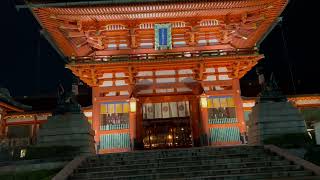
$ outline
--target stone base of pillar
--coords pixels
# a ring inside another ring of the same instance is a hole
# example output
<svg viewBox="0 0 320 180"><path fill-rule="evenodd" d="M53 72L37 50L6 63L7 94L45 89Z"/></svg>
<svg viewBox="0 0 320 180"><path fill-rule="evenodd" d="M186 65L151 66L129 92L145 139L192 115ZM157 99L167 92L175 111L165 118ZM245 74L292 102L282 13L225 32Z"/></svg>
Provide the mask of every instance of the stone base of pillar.
<svg viewBox="0 0 320 180"><path fill-rule="evenodd" d="M200 138L195 138L197 139L193 139L193 146L196 147L197 147L201 146L201 142Z"/></svg>
<svg viewBox="0 0 320 180"><path fill-rule="evenodd" d="M306 133L307 131L305 123L303 118L298 109L294 107L291 103L287 102L260 102L254 106L248 122L249 128L248 139L248 143L252 145L263 144L264 140L270 138L279 136L287 134L293 134Z"/></svg>
<svg viewBox="0 0 320 180"><path fill-rule="evenodd" d="M78 154L95 154L94 136L94 132L91 128L90 124L88 123L87 119L82 112L78 113L68 113L55 115L48 118L48 122L43 124L39 131L37 140L37 146L47 147L54 146L73 146L79 148Z"/></svg>
<svg viewBox="0 0 320 180"><path fill-rule="evenodd" d="M134 150L143 150L144 149L144 145L142 140L136 139L134 141Z"/></svg>
<svg viewBox="0 0 320 180"><path fill-rule="evenodd" d="M201 134L200 137L200 145L203 146L208 146L209 145L208 136L207 134Z"/></svg>

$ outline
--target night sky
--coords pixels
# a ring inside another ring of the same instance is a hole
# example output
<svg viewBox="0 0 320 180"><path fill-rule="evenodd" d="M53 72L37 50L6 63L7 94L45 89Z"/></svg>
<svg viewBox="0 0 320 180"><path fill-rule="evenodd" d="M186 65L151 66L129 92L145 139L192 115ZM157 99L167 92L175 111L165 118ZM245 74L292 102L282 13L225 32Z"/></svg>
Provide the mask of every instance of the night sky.
<svg viewBox="0 0 320 180"><path fill-rule="evenodd" d="M37 22L28 9L24 9L17 11L13 0L1 0L2 16L2 25L1 29L5 31L1 36L4 41L2 44L0 64L0 86L8 88L14 97L29 96L51 96L55 94L59 79L66 85L71 82L72 73L64 67L63 61L44 38L39 34L40 27ZM291 0L283 15L283 20L281 24L276 26L261 45L260 52L266 56L258 65L264 67L268 79L270 72L274 72L276 78L285 94L295 94L320 93L320 78L319 73L320 69L317 62L319 59L316 55L317 51L310 45L314 42L319 43L314 40L319 33L315 33L314 22L312 13L310 1L300 0ZM259 89L255 68L241 79L242 96L255 96ZM284 42L288 42L286 47Z"/></svg>

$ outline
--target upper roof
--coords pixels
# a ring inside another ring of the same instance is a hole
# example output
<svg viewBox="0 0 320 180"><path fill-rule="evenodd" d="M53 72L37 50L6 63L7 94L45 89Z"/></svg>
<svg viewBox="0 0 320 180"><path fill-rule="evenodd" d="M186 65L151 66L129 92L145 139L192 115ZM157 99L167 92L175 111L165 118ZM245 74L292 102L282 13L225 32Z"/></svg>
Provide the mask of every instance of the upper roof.
<svg viewBox="0 0 320 180"><path fill-rule="evenodd" d="M269 28L276 22L278 17L284 9L289 0L236 0L232 1L228 0L175 0L171 1L167 0L160 1L152 0L138 1L134 0L86 1L72 1L65 2L56 0L49 3L45 3L35 0L29 4L43 28L49 33L50 38L67 57L76 56L92 56L98 51L107 51L113 40L126 45L126 49L133 49L131 36L135 35L139 43L153 35L149 29L142 29L146 26L153 26L153 23L182 23L174 26L173 34L183 34L188 35L195 31L194 39L201 40L209 36L213 36L218 45L228 45L221 48L252 48L267 33ZM187 46L197 47L201 45L187 42L193 37L184 36ZM201 36L202 33L210 35Z"/></svg>
<svg viewBox="0 0 320 180"><path fill-rule="evenodd" d="M160 3L158 2L167 3L171 3L180 2L184 3L191 2L190 0L29 0L28 3L29 3L36 7L49 7L57 6L55 7L75 6L91 6L96 5L115 4L132 4L151 3ZM24 4L26 0L16 0L14 1L18 4ZM192 2L207 1L205 0L192 0ZM229 0L212 0L215 1L231 1ZM233 0L236 1L238 0Z"/></svg>

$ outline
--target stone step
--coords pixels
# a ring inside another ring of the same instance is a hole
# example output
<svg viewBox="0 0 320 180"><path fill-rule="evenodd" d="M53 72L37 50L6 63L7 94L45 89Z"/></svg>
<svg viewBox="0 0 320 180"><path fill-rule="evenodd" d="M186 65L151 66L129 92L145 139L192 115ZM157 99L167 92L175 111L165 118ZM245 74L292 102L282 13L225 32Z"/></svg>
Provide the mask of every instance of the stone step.
<svg viewBox="0 0 320 180"><path fill-rule="evenodd" d="M164 157L159 156L155 156L135 157L125 157L110 159L93 158L89 158L85 161L88 163L95 163L104 162L109 161L107 162L120 161L136 161L145 160L143 161L150 160L157 161L165 159L170 161L172 158L172 160L176 160L178 158L182 158L189 157L187 158L202 157L218 158L233 157L244 157L260 155L268 155L273 153L269 153L266 151L263 152L259 152L255 153L251 152L228 153L229 152L223 153L218 153L220 154L212 153L206 153L190 155L188 154L184 154L173 156L167 156L169 157L164 156Z"/></svg>
<svg viewBox="0 0 320 180"><path fill-rule="evenodd" d="M99 157L90 157L89 156L88 161L95 161L108 160L108 161L112 160L133 159L137 159L144 158L142 159L159 158L165 158L181 156L197 156L216 155L220 155L239 154L253 154L268 153L268 150L260 149L259 150L255 150L239 151L235 151L215 152L209 152L211 151L205 152L206 151L200 152L187 152L179 153L179 152L167 154L165 153L150 154L148 153L134 156L136 155L134 155L118 157L107 156Z"/></svg>
<svg viewBox="0 0 320 180"><path fill-rule="evenodd" d="M274 155L262 154L256 155L255 153L254 155L248 154L235 154L231 155L213 156L197 156L193 157L187 156L181 157L177 156L177 157L164 158L146 159L134 160L130 160L124 159L120 161L105 161L87 162L83 165L81 167L85 166L90 167L100 166L113 165L121 165L140 164L161 163L171 162L180 163L178 162L191 161L208 160L210 159L215 160L218 162L232 162L232 160L230 159L239 158L243 160L243 161L249 158L265 158L274 157ZM281 159L281 157L278 158Z"/></svg>
<svg viewBox="0 0 320 180"><path fill-rule="evenodd" d="M298 176L296 177L284 177L276 178L272 178L272 180L320 180L320 176L304 176L302 177Z"/></svg>
<svg viewBox="0 0 320 180"><path fill-rule="evenodd" d="M77 173L72 176L71 179L79 179L77 180L86 179L130 179L168 179L189 178L193 178L191 179L202 177L206 177L219 176L223 177L227 175L242 176L243 172L245 174L265 173L269 173L268 177L272 177L273 173L281 173L286 172L288 173L296 171L301 170L301 167L297 165L289 165L285 166L258 167L250 168L233 169L211 170L191 170L180 172L167 173L163 172L162 173L158 173L151 171L145 171L144 174L135 173L131 175L124 175L120 173L117 176L116 174L112 175L108 172L92 173ZM308 173L307 170L303 176L312 175L312 172ZM305 171L300 171L303 172Z"/></svg>
<svg viewBox="0 0 320 180"><path fill-rule="evenodd" d="M217 153L235 152L233 153L240 152L240 153L247 152L256 152L260 150L264 152L264 148L261 146L247 146L249 147L237 148L233 147L215 148L201 147L203 148L194 148L170 150L152 150L146 151L148 150L142 151L129 152L121 153L116 153L110 154L100 155L89 157L89 159L108 159L121 158L126 157L124 158L135 157L157 156L162 157L175 156L183 154L195 154L195 155L199 153Z"/></svg>
<svg viewBox="0 0 320 180"><path fill-rule="evenodd" d="M256 167L279 166L286 166L292 164L288 161L282 161L284 160L280 161L273 161L257 162L253 162L231 163L224 163L216 164L214 163L210 164L211 163L203 164L193 164L183 163L170 166L164 166L155 164L155 166L151 166L151 165L142 167L136 166L137 167L132 166L129 168L125 169L115 168L108 166L107 167L83 168L75 172L80 173L100 173L98 172L110 173L110 175L114 175L114 172L121 173L119 174L126 175L133 174L145 171L151 172L168 173L172 172L191 171L206 169L207 170L214 170L229 169L252 168Z"/></svg>
<svg viewBox="0 0 320 180"><path fill-rule="evenodd" d="M235 175L211 176L202 177L182 178L175 178L175 180L224 180L320 180L318 179L313 179L311 178L318 177L320 176L311 176L312 174L311 172L305 171L290 171L288 172L274 172L260 173L240 174Z"/></svg>
<svg viewBox="0 0 320 180"><path fill-rule="evenodd" d="M121 170L142 169L150 168L169 167L175 167L180 165L187 166L201 165L222 166L226 166L231 167L239 165L244 166L244 165L248 165L248 166L256 164L267 163L275 165L280 164L288 164L292 163L286 160L283 160L279 157L275 156L272 158L265 159L259 158L255 158L247 159L241 158L227 159L224 161L217 161L216 159L204 160L185 161L181 162L164 162L158 163L140 164L142 163L135 164L115 165L87 166L84 165L78 168L78 172L95 171L102 170L117 170L117 171Z"/></svg>
<svg viewBox="0 0 320 180"><path fill-rule="evenodd" d="M272 179L285 180L293 179L306 180L308 179L313 180L318 178L311 171L305 170L299 165L297 165L276 154L264 149L262 146L238 146L236 147L229 147L217 148L207 147L183 149L155 150L133 152L92 156L87 159L77 168L69 179L74 180L82 180L86 179L97 180L107 179L122 180L148 180L159 179L163 180L168 179L201 179L242 180L266 180Z"/></svg>

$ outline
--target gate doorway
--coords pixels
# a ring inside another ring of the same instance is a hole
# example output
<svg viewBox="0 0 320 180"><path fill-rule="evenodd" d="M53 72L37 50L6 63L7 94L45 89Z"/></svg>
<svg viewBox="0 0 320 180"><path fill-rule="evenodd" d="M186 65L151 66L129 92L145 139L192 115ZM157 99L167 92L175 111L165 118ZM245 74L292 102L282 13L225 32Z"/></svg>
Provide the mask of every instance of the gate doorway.
<svg viewBox="0 0 320 180"><path fill-rule="evenodd" d="M157 103L151 104L151 103L143 105L143 126L144 134L143 139L144 149L160 149L167 148L192 147L192 130L190 122L189 101L181 101L183 102Z"/></svg>

